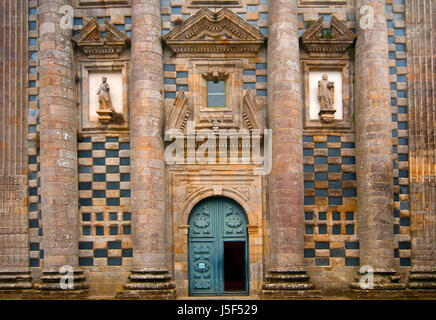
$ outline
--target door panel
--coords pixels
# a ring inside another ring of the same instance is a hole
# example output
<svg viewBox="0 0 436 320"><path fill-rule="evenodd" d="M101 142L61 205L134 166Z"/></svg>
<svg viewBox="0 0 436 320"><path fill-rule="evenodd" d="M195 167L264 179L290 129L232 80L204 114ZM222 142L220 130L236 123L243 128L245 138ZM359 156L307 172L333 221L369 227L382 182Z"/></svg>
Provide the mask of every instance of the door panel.
<svg viewBox="0 0 436 320"><path fill-rule="evenodd" d="M192 211L189 221L189 290L191 295L220 295L236 291L242 294L248 294L248 256L247 219L243 210L236 202L226 198L209 198L196 205ZM234 263L238 263L238 268L234 268L233 275L229 275L229 269L225 273L225 267L229 268L229 264L225 264L225 254L227 254L227 262L231 259L236 259ZM228 286L224 285L227 280Z"/></svg>

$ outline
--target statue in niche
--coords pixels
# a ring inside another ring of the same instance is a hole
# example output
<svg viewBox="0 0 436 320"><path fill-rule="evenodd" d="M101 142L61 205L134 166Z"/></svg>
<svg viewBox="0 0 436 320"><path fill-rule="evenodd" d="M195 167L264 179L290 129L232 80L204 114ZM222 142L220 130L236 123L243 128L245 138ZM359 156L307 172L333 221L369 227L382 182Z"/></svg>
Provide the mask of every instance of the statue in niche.
<svg viewBox="0 0 436 320"><path fill-rule="evenodd" d="M102 77L102 83L99 88L97 92L97 95L99 95L99 109L100 111L105 110L110 110L111 112L115 112L110 95L110 88L106 77Z"/></svg>
<svg viewBox="0 0 436 320"><path fill-rule="evenodd" d="M318 80L318 98L320 105L320 110L319 114L320 118L323 122L334 122L334 114L336 111L333 106L334 104L334 92L335 88L334 86L334 82L328 80L328 75L323 73L322 80Z"/></svg>
<svg viewBox="0 0 436 320"><path fill-rule="evenodd" d="M99 109L97 113L99 117L99 121L103 124L107 124L113 121L113 122L122 123L124 120L122 114L117 113L114 108L112 102L110 95L110 87L107 81L107 77L102 77L102 82L96 94L99 96Z"/></svg>

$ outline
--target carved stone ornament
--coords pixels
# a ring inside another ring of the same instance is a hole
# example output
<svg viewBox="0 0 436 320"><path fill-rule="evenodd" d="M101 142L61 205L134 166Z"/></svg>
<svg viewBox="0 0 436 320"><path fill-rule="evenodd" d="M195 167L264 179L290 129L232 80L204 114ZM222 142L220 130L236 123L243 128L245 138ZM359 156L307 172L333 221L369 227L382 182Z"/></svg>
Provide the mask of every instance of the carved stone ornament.
<svg viewBox="0 0 436 320"><path fill-rule="evenodd" d="M165 132L170 134L172 130L179 130L180 132L184 132L192 111L191 107L185 94L183 88L181 88L178 93L165 126ZM251 90L248 88L242 104L242 113L245 123L245 125L250 131L255 130L259 130L260 134L263 135L266 128L266 123L264 118L260 111L259 107ZM218 119L213 119L212 124L212 130L217 131L220 129L220 123Z"/></svg>
<svg viewBox="0 0 436 320"><path fill-rule="evenodd" d="M173 52L180 56L194 56L216 54L233 54L239 57L244 56L252 56L256 54L260 47L264 44L266 37L256 28L251 25L227 8L224 8L215 13L205 7L179 25L163 37L164 42Z"/></svg>
<svg viewBox="0 0 436 320"><path fill-rule="evenodd" d="M184 92L183 88L181 88L178 93L169 117L166 123L165 132L172 130L177 129L183 132L186 126L188 120L191 113L191 109L188 103L188 100Z"/></svg>
<svg viewBox="0 0 436 320"><path fill-rule="evenodd" d="M244 98L243 105L242 113L247 127L250 131L255 130L259 130L262 136L263 132L264 134L264 129L266 129L266 125L265 120L260 111L254 96L250 88L249 87Z"/></svg>
<svg viewBox="0 0 436 320"><path fill-rule="evenodd" d="M130 42L130 38L128 37L105 19L104 20L105 25L101 28L96 18L92 18L73 39L74 43L90 58L96 58L109 59L118 58ZM101 37L101 32L106 32L106 38Z"/></svg>
<svg viewBox="0 0 436 320"><path fill-rule="evenodd" d="M328 75L323 73L322 79L318 81L318 98L320 105L320 110L319 114L321 121L326 122L334 122L334 115L336 111L334 108L334 92L335 88L334 83L328 80Z"/></svg>
<svg viewBox="0 0 436 320"><path fill-rule="evenodd" d="M308 51L310 56L341 56L345 53L349 46L353 44L355 34L352 32L334 16L332 16L329 30L324 28L324 17L322 16L307 29L300 37L303 47Z"/></svg>

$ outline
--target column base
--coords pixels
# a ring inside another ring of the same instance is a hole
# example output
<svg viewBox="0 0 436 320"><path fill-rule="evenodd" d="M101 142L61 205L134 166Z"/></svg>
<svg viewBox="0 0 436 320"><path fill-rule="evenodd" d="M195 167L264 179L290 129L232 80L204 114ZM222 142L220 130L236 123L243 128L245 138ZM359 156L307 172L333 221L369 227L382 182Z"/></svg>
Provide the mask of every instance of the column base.
<svg viewBox="0 0 436 320"><path fill-rule="evenodd" d="M410 289L423 291L427 290L436 292L436 271L432 270L433 271L411 271L410 275L409 276L409 282L407 286Z"/></svg>
<svg viewBox="0 0 436 320"><path fill-rule="evenodd" d="M322 297L321 291L317 290L314 290L314 285L308 281L310 278L304 270L296 270L294 271L269 271L262 286L261 299L321 299Z"/></svg>
<svg viewBox="0 0 436 320"><path fill-rule="evenodd" d="M55 271L43 271L41 278L42 283L36 283L34 289L24 293L23 292L22 299L60 299L64 300L71 299L87 299L89 292L89 285L85 282L86 278L82 271L73 271L73 280L71 284L69 283L68 274ZM63 286L67 286L67 289Z"/></svg>
<svg viewBox="0 0 436 320"><path fill-rule="evenodd" d="M402 297L407 298L407 294L405 290L406 286L404 283L399 283L400 277L396 274L395 270L390 270L381 269L377 270L374 270L372 284L368 283L369 279L365 279L361 284L361 277L369 275L366 273L360 273L353 279L356 280L350 284L350 293L353 298L358 299L398 299Z"/></svg>
<svg viewBox="0 0 436 320"><path fill-rule="evenodd" d="M131 300L135 299L140 300L170 300L176 298L176 287L169 274L165 269L164 271L132 271L132 273L129 277L129 282L124 285L124 290L120 292L116 295L116 299L127 299Z"/></svg>

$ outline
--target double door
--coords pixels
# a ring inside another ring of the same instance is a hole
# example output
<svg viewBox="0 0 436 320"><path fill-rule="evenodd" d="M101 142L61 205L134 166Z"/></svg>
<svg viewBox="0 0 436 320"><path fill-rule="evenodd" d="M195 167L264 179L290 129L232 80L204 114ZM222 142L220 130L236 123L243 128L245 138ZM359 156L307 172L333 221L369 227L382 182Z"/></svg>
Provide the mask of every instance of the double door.
<svg viewBox="0 0 436 320"><path fill-rule="evenodd" d="M221 197L214 197L202 201L194 207L190 215L189 224L189 291L191 295L248 295L248 252L247 219L244 211L241 206L232 200Z"/></svg>

